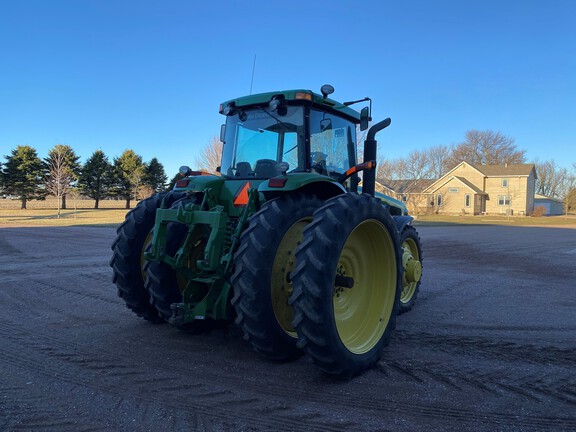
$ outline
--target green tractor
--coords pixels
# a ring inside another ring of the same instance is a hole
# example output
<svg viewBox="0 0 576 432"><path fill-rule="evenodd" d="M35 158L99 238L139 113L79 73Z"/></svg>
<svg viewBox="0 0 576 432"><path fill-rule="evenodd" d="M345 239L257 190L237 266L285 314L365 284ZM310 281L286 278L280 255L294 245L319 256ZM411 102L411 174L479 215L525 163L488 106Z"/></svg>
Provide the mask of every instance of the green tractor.
<svg viewBox="0 0 576 432"><path fill-rule="evenodd" d="M227 101L219 107L227 122L221 128L222 159L216 175L206 175L183 165L180 177L172 191L154 195L138 203L118 229L110 263L119 295L133 312L151 322L167 322L180 329L202 332L235 321L252 347L268 359L283 361L294 359L306 352L325 373L347 377L357 375L377 362L396 324L396 315L411 308L420 286L422 253L420 242L404 203L375 192L376 133L390 124L389 118L369 128L364 145L364 161L357 165L356 130L368 130L370 105L358 112L349 105L371 99L340 103L328 97L335 89L328 85L322 87L321 95L308 90L293 90L251 95ZM363 171L362 185L357 173Z"/></svg>

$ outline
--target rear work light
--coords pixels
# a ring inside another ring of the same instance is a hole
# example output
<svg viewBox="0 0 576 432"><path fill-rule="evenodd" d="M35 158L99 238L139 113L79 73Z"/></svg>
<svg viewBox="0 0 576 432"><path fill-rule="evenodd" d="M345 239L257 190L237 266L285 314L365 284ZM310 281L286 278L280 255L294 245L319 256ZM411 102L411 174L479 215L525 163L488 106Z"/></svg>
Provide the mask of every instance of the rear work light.
<svg viewBox="0 0 576 432"><path fill-rule="evenodd" d="M295 95L295 99L298 100L305 100L312 101L312 94L304 92L297 92Z"/></svg>

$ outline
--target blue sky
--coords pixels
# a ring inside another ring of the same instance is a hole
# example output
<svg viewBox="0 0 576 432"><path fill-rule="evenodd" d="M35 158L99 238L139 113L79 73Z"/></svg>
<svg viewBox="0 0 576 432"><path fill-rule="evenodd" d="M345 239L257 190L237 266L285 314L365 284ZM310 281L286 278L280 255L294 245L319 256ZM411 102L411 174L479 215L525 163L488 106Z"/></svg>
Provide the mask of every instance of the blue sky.
<svg viewBox="0 0 576 432"><path fill-rule="evenodd" d="M223 118L218 112L219 102L250 92L253 62L256 55L253 93L305 87L316 91L326 82L335 86L334 98L340 101L372 97L374 121L390 116L393 124L378 136L383 156L398 158L417 148L462 142L466 131L473 129L498 131L515 139L518 148L527 150L528 159L552 160L568 169L576 160L576 1L568 0L532 1L461 0L363 1L244 1L7 0L0 0L0 157L19 145L31 145L43 158L56 143L69 144L83 161L99 148L112 159L127 149L133 149L147 161L156 156L171 177L181 164L191 164L200 149L218 134Z"/></svg>

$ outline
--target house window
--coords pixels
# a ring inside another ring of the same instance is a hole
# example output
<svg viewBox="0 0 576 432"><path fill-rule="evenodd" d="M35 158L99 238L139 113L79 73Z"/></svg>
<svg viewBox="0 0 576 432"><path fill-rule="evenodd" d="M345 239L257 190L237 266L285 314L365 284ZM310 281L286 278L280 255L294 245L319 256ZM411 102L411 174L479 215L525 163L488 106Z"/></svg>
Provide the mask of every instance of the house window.
<svg viewBox="0 0 576 432"><path fill-rule="evenodd" d="M501 184L503 188L507 188L508 186L508 180L507 178L503 178L501 182Z"/></svg>
<svg viewBox="0 0 576 432"><path fill-rule="evenodd" d="M439 208L442 204L442 196L443 195L439 194L437 196L437 205Z"/></svg>
<svg viewBox="0 0 576 432"><path fill-rule="evenodd" d="M470 194L466 194L465 197L465 207L470 207L471 203L471 196Z"/></svg>
<svg viewBox="0 0 576 432"><path fill-rule="evenodd" d="M505 196L501 195L503 196L498 196L498 206L506 206L510 205L511 201L510 196Z"/></svg>
<svg viewBox="0 0 576 432"><path fill-rule="evenodd" d="M457 188L449 188L449 192L452 193L456 193L460 190Z"/></svg>

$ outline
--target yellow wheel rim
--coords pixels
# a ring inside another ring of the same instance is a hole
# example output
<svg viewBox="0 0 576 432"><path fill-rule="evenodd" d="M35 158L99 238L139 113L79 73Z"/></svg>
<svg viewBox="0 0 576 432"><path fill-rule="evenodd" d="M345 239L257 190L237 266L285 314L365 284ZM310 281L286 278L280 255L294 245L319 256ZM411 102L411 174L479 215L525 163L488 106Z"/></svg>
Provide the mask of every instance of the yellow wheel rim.
<svg viewBox="0 0 576 432"><path fill-rule="evenodd" d="M372 349L382 337L387 327L392 314L395 299L397 279L397 273L394 243L386 227L379 221L371 219L363 222L354 229L347 239L339 259L336 271L336 275L354 279L353 288L335 287L333 296L334 316L339 337L348 350L356 354L363 354Z"/></svg>
<svg viewBox="0 0 576 432"><path fill-rule="evenodd" d="M418 249L416 242L411 238L407 238L402 245L402 263L404 269L402 283L402 291L400 299L401 303L408 303L412 298L415 292L421 277L422 271Z"/></svg>
<svg viewBox="0 0 576 432"><path fill-rule="evenodd" d="M297 334L291 324L293 315L292 309L288 302L293 290L290 275L295 265L295 250L302 240L304 228L309 224L312 218L308 217L299 220L290 227L282 239L277 250L273 265L271 279L271 302L276 319L281 328L290 336L296 338Z"/></svg>

